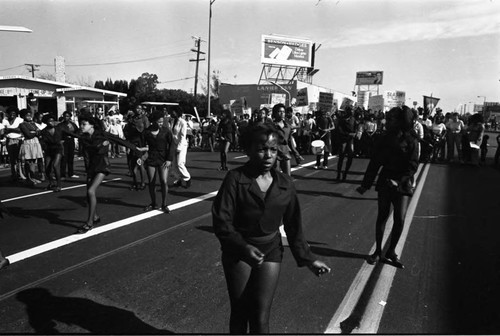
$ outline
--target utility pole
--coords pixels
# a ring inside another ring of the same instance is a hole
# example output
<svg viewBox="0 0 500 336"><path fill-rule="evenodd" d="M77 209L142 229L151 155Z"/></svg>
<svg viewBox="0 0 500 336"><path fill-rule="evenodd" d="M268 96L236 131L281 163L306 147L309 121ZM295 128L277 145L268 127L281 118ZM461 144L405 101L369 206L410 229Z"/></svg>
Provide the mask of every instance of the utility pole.
<svg viewBox="0 0 500 336"><path fill-rule="evenodd" d="M204 54L206 53L200 51L200 45L202 41L200 37L194 37L194 36L191 38L195 39L195 48L191 49L191 51L196 53L196 59L191 59L188 61L192 62L196 62L195 78L194 89L194 93L195 101L197 98L198 76L199 63L200 61L204 61L206 59L200 59L200 54Z"/></svg>
<svg viewBox="0 0 500 336"><path fill-rule="evenodd" d="M28 71L32 74L32 78L35 78L35 72L39 70L38 69L40 65L32 64L24 64L28 67Z"/></svg>

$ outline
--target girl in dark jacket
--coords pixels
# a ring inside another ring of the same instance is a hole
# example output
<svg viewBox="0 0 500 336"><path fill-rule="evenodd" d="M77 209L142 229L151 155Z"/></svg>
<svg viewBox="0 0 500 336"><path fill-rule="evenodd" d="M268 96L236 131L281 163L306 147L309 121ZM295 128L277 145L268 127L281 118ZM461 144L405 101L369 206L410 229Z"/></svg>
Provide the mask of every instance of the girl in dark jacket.
<svg viewBox="0 0 500 336"><path fill-rule="evenodd" d="M303 235L299 203L294 185L290 177L273 169L278 151L278 130L271 124L264 123L251 126L242 136L242 144L250 160L243 166L228 172L213 204L212 211L214 231L221 244L223 266L230 299L231 310L229 331L234 334L246 334L269 333L269 323L270 311L280 271L283 251L279 226L283 223L292 253L299 266L306 266L318 276L330 271L329 267L314 257Z"/></svg>
<svg viewBox="0 0 500 336"><path fill-rule="evenodd" d="M217 131L217 135L219 143L220 151L220 158L221 166L218 170L224 171L228 171L227 164L227 156L229 149L231 145L234 141L234 124L232 118L231 111L227 110L223 110L221 114L221 119L219 123Z"/></svg>
<svg viewBox="0 0 500 336"><path fill-rule="evenodd" d="M170 214L170 210L167 205L166 198L168 190L167 182L168 172L174 157L176 151L176 147L173 143L173 139L171 129L164 125L163 113L154 113L151 119L152 123L150 127L145 132L145 139L148 150L148 155L145 161L146 171L148 176L149 182L148 186L151 199L151 203L143 210L148 211L157 208L156 197L156 175L159 174L162 201L160 210Z"/></svg>
<svg viewBox="0 0 500 336"><path fill-rule="evenodd" d="M86 115L80 118L80 130L84 135L66 132L65 133L78 138L89 161L87 169L87 190L88 218L86 224L82 226L78 229L77 233L85 233L93 228L94 224L100 222L100 218L97 213L97 202L96 193L97 189L104 179L110 172L110 164L108 156L108 152L110 141L115 142L132 150L137 157L141 157L141 151L146 151L146 148L141 148L112 134L104 131L102 121Z"/></svg>
<svg viewBox="0 0 500 336"><path fill-rule="evenodd" d="M391 203L394 208L393 214L394 220L389 248L385 255L385 259L397 267L404 268L395 251L395 250L403 230L404 221L410 197L413 193L413 177L418 167L418 142L417 137L412 128L412 122L413 112L405 105L403 108L395 107L386 114L386 122L387 132L378 141L375 146L373 155L368 166L361 186L356 189L362 194L371 187L380 168L382 167L375 187L378 192L378 214L376 222L376 251L366 260L372 265L382 258L382 241L386 222L390 213Z"/></svg>
<svg viewBox="0 0 500 336"><path fill-rule="evenodd" d="M49 183L46 189L56 192L61 191L61 171L60 164L63 153L63 141L62 130L60 127L56 127L57 122L53 115L46 115L42 121L47 125L41 132L40 140L45 156L45 171L46 177ZM70 138L72 142L74 140Z"/></svg>

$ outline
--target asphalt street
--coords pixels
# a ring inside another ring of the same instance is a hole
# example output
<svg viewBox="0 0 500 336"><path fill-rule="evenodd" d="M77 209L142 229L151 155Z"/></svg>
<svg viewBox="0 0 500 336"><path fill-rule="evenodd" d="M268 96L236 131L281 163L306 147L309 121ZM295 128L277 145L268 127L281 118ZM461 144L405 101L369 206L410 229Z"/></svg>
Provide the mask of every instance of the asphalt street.
<svg viewBox="0 0 500 336"><path fill-rule="evenodd" d="M149 201L148 191L130 191L125 159L112 159L112 173L98 191L98 211L102 221L98 227L84 235L74 235L76 228L84 223L86 214L83 162L76 161L76 173L80 178L64 181L61 193L45 192L43 184L34 188L10 181L10 171L0 170L0 198L11 214L0 220L0 247L13 263L0 273L0 334L44 332L113 334L228 333L229 304L220 258L219 244L212 230L210 212L212 200L226 173L218 171L219 153L190 151L187 165L193 177L192 188L170 188L168 197L173 211L169 215L158 211L142 212ZM274 301L270 325L272 333L335 333L498 334L500 330L500 310L497 303L500 299L499 199L500 171L490 166L497 145L491 145L487 165L480 168L455 164L428 164L419 166L417 191L410 205L404 236L398 247L405 269L398 269L388 264L367 265L365 259L374 247L374 227L377 210L376 193L373 189L360 196L356 191L369 160L356 158L346 182L335 182L337 158L331 158L328 170L313 170L313 156L306 156L306 163L292 172L300 198L305 235L314 253L333 269L328 275L318 278L305 268L297 268L290 251L286 249L279 285ZM242 152L230 152L230 169L242 164L247 160Z"/></svg>

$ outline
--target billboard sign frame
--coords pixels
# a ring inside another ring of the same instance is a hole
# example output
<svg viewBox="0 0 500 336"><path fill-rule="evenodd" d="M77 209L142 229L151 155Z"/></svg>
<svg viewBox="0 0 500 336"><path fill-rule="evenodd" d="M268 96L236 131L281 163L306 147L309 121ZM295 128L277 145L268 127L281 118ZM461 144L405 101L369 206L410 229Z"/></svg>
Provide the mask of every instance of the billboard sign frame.
<svg viewBox="0 0 500 336"><path fill-rule="evenodd" d="M261 64L268 64L301 67L314 67L313 63L314 43L308 39L300 38L287 37L276 35L262 35L261 40Z"/></svg>
<svg viewBox="0 0 500 336"><path fill-rule="evenodd" d="M356 85L382 85L383 83L383 71L365 71L361 72L356 72Z"/></svg>

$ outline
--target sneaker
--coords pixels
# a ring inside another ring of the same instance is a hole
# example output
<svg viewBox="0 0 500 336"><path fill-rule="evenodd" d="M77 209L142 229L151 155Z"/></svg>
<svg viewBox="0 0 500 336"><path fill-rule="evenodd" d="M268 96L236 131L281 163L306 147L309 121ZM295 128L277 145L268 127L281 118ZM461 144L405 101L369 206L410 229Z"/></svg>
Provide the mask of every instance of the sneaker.
<svg viewBox="0 0 500 336"><path fill-rule="evenodd" d="M325 165L324 167L323 165L323 169L328 169L328 166Z"/></svg>
<svg viewBox="0 0 500 336"><path fill-rule="evenodd" d="M316 170L317 170L321 167L317 166L312 167Z"/></svg>
<svg viewBox="0 0 500 336"><path fill-rule="evenodd" d="M77 175L73 175L71 176L70 177L70 178L74 178L75 179L80 177Z"/></svg>

